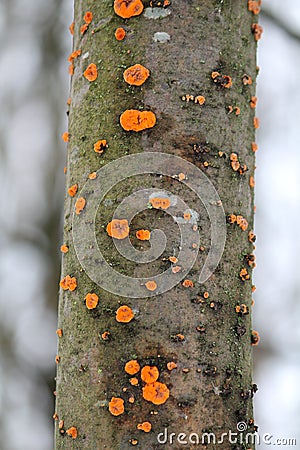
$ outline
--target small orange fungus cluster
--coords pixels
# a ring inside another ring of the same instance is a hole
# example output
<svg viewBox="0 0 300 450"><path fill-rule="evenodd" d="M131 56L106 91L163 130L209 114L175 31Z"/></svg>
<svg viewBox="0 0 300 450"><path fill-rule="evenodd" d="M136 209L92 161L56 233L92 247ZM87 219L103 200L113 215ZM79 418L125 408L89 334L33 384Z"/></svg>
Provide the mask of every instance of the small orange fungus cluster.
<svg viewBox="0 0 300 450"><path fill-rule="evenodd" d="M127 219L113 219L112 221L107 224L106 230L109 236L118 239L122 239L126 238L129 234L129 227Z"/></svg>
<svg viewBox="0 0 300 450"><path fill-rule="evenodd" d="M68 132L64 132L62 135L62 139L64 142L68 142L69 140L69 133Z"/></svg>
<svg viewBox="0 0 300 450"><path fill-rule="evenodd" d="M250 276L246 268L242 268L240 271L239 276L243 282L244 281L251 279L250 278Z"/></svg>
<svg viewBox="0 0 300 450"><path fill-rule="evenodd" d="M235 114L236 116L240 115L241 110L240 109L238 106L234 106L234 107L230 105L228 107L228 113L231 114L234 110L235 112Z"/></svg>
<svg viewBox="0 0 300 450"><path fill-rule="evenodd" d="M88 28L90 23L92 22L93 16L92 12L91 11L87 11L84 15L83 21L84 19L84 23L80 28L80 33L83 34L87 31Z"/></svg>
<svg viewBox="0 0 300 450"><path fill-rule="evenodd" d="M146 384L150 384L155 382L158 380L159 376L159 371L157 367L155 366L151 366L147 365L143 367L141 371L141 378Z"/></svg>
<svg viewBox="0 0 300 450"><path fill-rule="evenodd" d="M157 287L157 283L155 281L151 280L150 280L145 283L145 287L150 291L155 291Z"/></svg>
<svg viewBox="0 0 300 450"><path fill-rule="evenodd" d="M98 75L98 73L96 65L94 63L90 63L87 68L84 72L84 76L88 81L92 82L96 80Z"/></svg>
<svg viewBox="0 0 300 450"><path fill-rule="evenodd" d="M253 125L255 129L258 129L260 125L259 119L258 117L254 117L253 121Z"/></svg>
<svg viewBox="0 0 300 450"><path fill-rule="evenodd" d="M135 16L140 15L142 12L144 8L143 4L141 0L114 0L114 10L117 15L125 19Z"/></svg>
<svg viewBox="0 0 300 450"><path fill-rule="evenodd" d="M150 198L150 200L149 201L153 208L158 209L167 209L170 207L171 203L169 198L165 198L153 197L155 198Z"/></svg>
<svg viewBox="0 0 300 450"><path fill-rule="evenodd" d="M200 95L194 96L195 95L186 94L181 97L182 100L188 103L191 101L195 102L193 103L197 103L201 105L203 105L204 104L206 100L204 96Z"/></svg>
<svg viewBox="0 0 300 450"><path fill-rule="evenodd" d="M78 215L82 212L85 207L86 203L86 201L83 197L79 197L81 198L78 198L75 204L75 213Z"/></svg>
<svg viewBox="0 0 300 450"><path fill-rule="evenodd" d="M260 40L263 32L263 27L256 23L253 23L251 27L252 32L256 41Z"/></svg>
<svg viewBox="0 0 300 450"><path fill-rule="evenodd" d="M256 152L258 150L258 146L257 143L253 142L252 141L251 147L253 152Z"/></svg>
<svg viewBox="0 0 300 450"><path fill-rule="evenodd" d="M63 335L63 331L60 327L60 329L58 329L57 328L56 333L58 337L62 337Z"/></svg>
<svg viewBox="0 0 300 450"><path fill-rule="evenodd" d="M145 67L139 64L135 64L135 65L128 68L124 71L123 75L125 82L129 84L130 85L140 86L147 80L150 75L150 71Z"/></svg>
<svg viewBox="0 0 300 450"><path fill-rule="evenodd" d="M248 0L248 10L254 14L257 15L259 14L261 7L261 0Z"/></svg>
<svg viewBox="0 0 300 450"><path fill-rule="evenodd" d="M74 197L76 194L78 190L78 184L75 184L71 186L68 190L68 194L72 197Z"/></svg>
<svg viewBox="0 0 300 450"><path fill-rule="evenodd" d="M249 308L244 304L240 304L242 305L237 305L235 308L236 313L240 314L241 315L247 315L249 312Z"/></svg>
<svg viewBox="0 0 300 450"><path fill-rule="evenodd" d="M137 360L129 360L125 365L125 372L129 374L129 375L133 375L137 374L140 370L140 366Z"/></svg>
<svg viewBox="0 0 300 450"><path fill-rule="evenodd" d="M150 128L154 127L156 122L156 118L155 114L151 111L141 111L131 109L133 110L127 110L121 114L120 119L120 123L123 129L127 131L133 131L138 132Z"/></svg>
<svg viewBox="0 0 300 450"><path fill-rule="evenodd" d="M112 415L117 416L118 416L124 413L124 401L122 398L116 397L112 397L109 403L109 410Z"/></svg>
<svg viewBox="0 0 300 450"><path fill-rule="evenodd" d="M155 382L150 384L146 384L143 388L143 398L146 400L151 402L156 405L160 405L166 402L169 397L169 390L167 386L163 383L157 381Z"/></svg>
<svg viewBox="0 0 300 450"><path fill-rule="evenodd" d="M116 40L120 41L124 40L124 39L126 35L126 31L122 27L118 27L115 32L115 36Z"/></svg>
<svg viewBox="0 0 300 450"><path fill-rule="evenodd" d="M241 175L245 173L247 169L247 166L244 164L243 166L240 162L237 154L235 153L231 153L230 156L230 164L233 171L237 172Z"/></svg>
<svg viewBox="0 0 300 450"><path fill-rule="evenodd" d="M70 428L66 430L67 435L73 438L74 439L76 439L78 435L78 433L77 428L72 426L71 428L70 426Z"/></svg>
<svg viewBox="0 0 300 450"><path fill-rule="evenodd" d="M140 423L137 425L137 429L140 430L141 430L147 433L151 431L152 427L151 423L147 421L146 422Z"/></svg>
<svg viewBox="0 0 300 450"><path fill-rule="evenodd" d="M141 229L136 232L136 235L137 239L141 240L143 241L148 240L150 239L150 235L151 235L150 231L148 230Z"/></svg>
<svg viewBox="0 0 300 450"><path fill-rule="evenodd" d="M75 277L71 277L70 275L66 275L60 282L60 287L64 290L74 291L76 289L77 285L77 281Z"/></svg>
<svg viewBox="0 0 300 450"><path fill-rule="evenodd" d="M189 280L190 279L185 279L182 284L184 288L194 287L194 285L193 281Z"/></svg>
<svg viewBox="0 0 300 450"><path fill-rule="evenodd" d="M171 371L177 368L177 364L175 362L171 361L172 362L168 362L167 364L167 368L170 372Z"/></svg>
<svg viewBox="0 0 300 450"><path fill-rule="evenodd" d="M86 306L89 309L94 309L98 305L99 299L98 295L94 293L88 293L85 298Z"/></svg>
<svg viewBox="0 0 300 450"><path fill-rule="evenodd" d="M93 180L97 178L97 172L91 172L88 176L89 179Z"/></svg>
<svg viewBox="0 0 300 450"><path fill-rule="evenodd" d="M108 147L107 142L106 140L98 140L94 145L94 151L97 153L102 154L107 147Z"/></svg>
<svg viewBox="0 0 300 450"><path fill-rule="evenodd" d="M256 237L255 233L251 230L250 232L249 230L248 237L249 242L254 243L256 239Z"/></svg>
<svg viewBox="0 0 300 450"><path fill-rule="evenodd" d="M255 109L257 105L257 97L255 96L251 96L250 103L250 107L253 109Z"/></svg>
<svg viewBox="0 0 300 450"><path fill-rule="evenodd" d="M250 76L246 74L245 73L242 77L242 81L245 86L248 85L252 85L252 80L251 76Z"/></svg>
<svg viewBox="0 0 300 450"><path fill-rule="evenodd" d="M258 332L254 330L252 330L251 337L251 343L253 346L257 346L260 340L260 337Z"/></svg>
<svg viewBox="0 0 300 450"><path fill-rule="evenodd" d="M64 252L64 254L68 252L69 250L68 246L66 244L62 244L60 249L63 254Z"/></svg>
<svg viewBox="0 0 300 450"><path fill-rule="evenodd" d="M230 214L228 217L228 222L232 224L236 223L243 231L246 231L248 227L248 223L246 219L242 216L240 215Z"/></svg>
<svg viewBox="0 0 300 450"><path fill-rule="evenodd" d="M123 305L119 307L116 312L116 320L121 323L127 323L131 321L134 317L134 314L132 310L129 306L125 305Z"/></svg>
<svg viewBox="0 0 300 450"><path fill-rule="evenodd" d="M211 73L211 78L212 78L214 83L221 87L226 88L230 88L232 85L232 80L230 76L226 75L221 75L219 72L215 71Z"/></svg>

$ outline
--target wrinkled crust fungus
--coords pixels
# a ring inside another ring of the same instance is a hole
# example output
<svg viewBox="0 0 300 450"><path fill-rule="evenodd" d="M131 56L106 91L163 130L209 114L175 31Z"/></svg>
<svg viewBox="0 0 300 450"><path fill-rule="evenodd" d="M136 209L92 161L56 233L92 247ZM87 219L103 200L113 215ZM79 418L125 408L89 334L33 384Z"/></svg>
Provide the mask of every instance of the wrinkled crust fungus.
<svg viewBox="0 0 300 450"><path fill-rule="evenodd" d="M142 241L149 240L150 238L150 234L151 234L149 230L147 230L141 229L136 232L136 235L137 239L142 240Z"/></svg>
<svg viewBox="0 0 300 450"><path fill-rule="evenodd" d="M145 67L139 64L130 67L125 70L123 75L125 82L129 84L130 85L140 86L147 80L150 75L150 74L149 70Z"/></svg>
<svg viewBox="0 0 300 450"><path fill-rule="evenodd" d="M160 405L166 402L169 397L169 390L165 384L160 382L156 382L151 384L147 384L143 389L143 398L146 400L151 402L156 405Z"/></svg>
<svg viewBox="0 0 300 450"><path fill-rule="evenodd" d="M151 423L147 421L146 422L140 423L137 425L137 429L140 430L141 430L147 433L151 431L152 427Z"/></svg>
<svg viewBox="0 0 300 450"><path fill-rule="evenodd" d="M97 153L102 154L107 147L108 147L107 142L106 140L98 140L94 145L94 151Z"/></svg>
<svg viewBox="0 0 300 450"><path fill-rule="evenodd" d="M125 369L124 367L125 372L131 375L133 375L137 374L140 370L140 366L137 360L129 360L125 365Z"/></svg>
<svg viewBox="0 0 300 450"><path fill-rule="evenodd" d="M141 371L141 378L146 384L150 384L156 382L159 377L159 371L157 367L156 366L152 366L146 365L148 366L144 366Z"/></svg>
<svg viewBox="0 0 300 450"><path fill-rule="evenodd" d="M99 297L94 293L88 293L85 298L86 306L89 309L93 309L97 306L99 301Z"/></svg>
<svg viewBox="0 0 300 450"><path fill-rule="evenodd" d="M155 291L157 287L157 283L155 281L151 280L150 280L145 283L145 287L150 291Z"/></svg>
<svg viewBox="0 0 300 450"><path fill-rule="evenodd" d="M66 275L60 282L60 287L64 290L74 291L76 289L77 285L77 281L75 277L71 277L70 275Z"/></svg>
<svg viewBox="0 0 300 450"><path fill-rule="evenodd" d="M135 16L140 15L142 12L144 8L143 4L141 0L114 0L114 10L117 15L125 19Z"/></svg>
<svg viewBox="0 0 300 450"><path fill-rule="evenodd" d="M82 212L85 207L86 203L86 200L82 197L78 198L78 199L75 204L75 213L78 215Z"/></svg>
<svg viewBox="0 0 300 450"><path fill-rule="evenodd" d="M126 238L129 234L129 227L127 219L113 219L112 221L107 224L106 230L109 236L118 239L122 239Z"/></svg>
<svg viewBox="0 0 300 450"><path fill-rule="evenodd" d="M84 72L84 76L88 81L92 82L96 80L98 75L98 73L96 65L93 63L91 63Z"/></svg>
<svg viewBox="0 0 300 450"><path fill-rule="evenodd" d="M70 428L66 430L67 435L73 438L74 439L76 439L78 435L78 432L76 427L70 427Z"/></svg>
<svg viewBox="0 0 300 450"><path fill-rule="evenodd" d="M118 416L124 413L124 400L121 398L116 397L112 397L109 403L109 411L112 415L117 416Z"/></svg>
<svg viewBox="0 0 300 450"><path fill-rule="evenodd" d="M71 186L68 190L68 194L72 197L74 197L76 194L78 190L78 184L75 184Z"/></svg>
<svg viewBox="0 0 300 450"><path fill-rule="evenodd" d="M127 131L133 131L138 132L150 128L154 127L156 122L156 118L155 114L151 111L126 110L120 117L120 123L123 129Z"/></svg>
<svg viewBox="0 0 300 450"><path fill-rule="evenodd" d="M120 41L124 39L126 35L126 30L125 32L124 28L120 27L118 28L117 28L115 32L115 36L116 40Z"/></svg>
<svg viewBox="0 0 300 450"><path fill-rule="evenodd" d="M131 321L134 317L134 314L131 308L126 305L123 305L119 307L116 312L116 320L121 323L127 323Z"/></svg>
<svg viewBox="0 0 300 450"><path fill-rule="evenodd" d="M151 198L149 201L153 208L160 209L167 209L170 207L171 203L170 199L168 198L162 198L154 197L156 198Z"/></svg>

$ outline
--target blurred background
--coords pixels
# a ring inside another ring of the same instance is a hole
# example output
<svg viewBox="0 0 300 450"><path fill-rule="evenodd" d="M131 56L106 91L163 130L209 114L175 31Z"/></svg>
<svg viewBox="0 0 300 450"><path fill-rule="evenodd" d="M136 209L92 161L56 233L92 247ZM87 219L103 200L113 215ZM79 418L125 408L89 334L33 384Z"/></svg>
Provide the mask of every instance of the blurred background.
<svg viewBox="0 0 300 450"><path fill-rule="evenodd" d="M64 191L65 145L60 136L67 128L66 103L69 92L68 64L66 60L72 44L68 28L73 19L73 0L49 0L43 3L32 0L0 0L0 175L1 179L0 266L0 449L5 450L51 450L53 446L52 423L56 344L56 313L60 258L61 220ZM299 391L300 369L300 267L298 263L300 203L300 135L299 118L300 92L299 85L300 63L300 3L294 0L264 0L264 8L260 21L264 28L263 39L259 42L258 63L261 69L258 81L258 115L262 123L256 137L260 148L257 154L256 197L257 267L254 281L256 285L254 328L260 332L261 342L255 350L255 369L254 380L260 387L255 399L255 418L261 433L270 433L276 438L297 438L300 449L300 395ZM270 448L263 444L257 448Z"/></svg>

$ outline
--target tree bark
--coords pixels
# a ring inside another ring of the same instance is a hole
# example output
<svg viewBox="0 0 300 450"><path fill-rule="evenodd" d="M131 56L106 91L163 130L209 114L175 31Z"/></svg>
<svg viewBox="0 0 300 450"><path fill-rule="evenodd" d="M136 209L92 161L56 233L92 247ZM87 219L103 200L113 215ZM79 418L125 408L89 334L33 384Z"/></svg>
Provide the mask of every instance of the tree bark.
<svg viewBox="0 0 300 450"><path fill-rule="evenodd" d="M75 0L75 19L74 50L81 49L81 55L74 61L75 71L72 77L66 188L78 183L78 191L74 197L65 194L64 242L70 250L63 255L62 278L69 275L78 281L74 291L60 289L59 326L63 334L59 337L58 356L55 449L126 450L135 445L142 449L162 448L156 436L167 431L168 439L165 448L181 449L186 438L186 448L197 448L195 433L201 438L203 433L215 433L217 439L224 433L237 432L237 423L245 422L248 432L253 431L252 394L251 317L251 255L254 247L247 237L253 226L253 188L248 184L254 171L254 153L251 147L255 133L253 122L256 112L248 103L255 94L256 64L256 43L250 27L257 17L247 10L247 2L235 0L174 1L168 6L125 20L115 14L112 1L95 2ZM181 281L166 292L159 284L156 291L140 296L118 294L118 286L111 285L111 293L99 285L103 280L96 279L102 268L87 237L90 233L90 212L94 210L96 240L107 262L121 274L146 280L170 267L169 256L179 254L178 226L166 211L147 207L130 224L131 239L138 250L149 248L149 243L135 240L135 231L141 228L163 228L168 239L165 251L156 260L146 264L137 264L120 255L106 229L119 202L141 188L170 191L188 204L199 230L200 248L194 265L185 278L193 281L193 287L184 287ZM185 172L187 184L180 183L177 176L179 166L162 167L161 175L143 174L120 181L117 170L105 178L101 169L122 157L147 152L165 153L192 163L190 175ZM199 283L198 278L210 251L213 213L208 209L244 217L248 223L246 231L236 223L226 223L226 245L219 265L204 283ZM141 367L148 365L159 368L159 380L169 388L170 396L164 404L155 405L142 397L143 382L137 373L138 386L131 385L123 366L129 360L137 360ZM122 130L119 116L127 109L154 111L158 122L153 128L138 132ZM200 198L189 189L189 183L197 182L198 168L212 182L222 202ZM150 78L140 87L127 85L123 79L124 69L135 64L141 64L150 70ZM118 323L115 311L123 304L131 307L136 317L129 323ZM123 414L114 417L109 411L108 406L112 397L123 398L125 409ZM205 448L243 449L251 446L224 439L224 443L209 443ZM114 186L100 205L96 187L109 182ZM82 75L91 62L97 65L98 75L95 81L89 81ZM88 310L85 303L86 293L96 293L100 299L96 308ZM80 32L86 10L92 11L93 19L85 33ZM101 155L92 150L99 139L106 139L108 146ZM85 198L87 204L80 214L74 214L75 203L81 197ZM118 42L114 35L116 27L125 27L126 38ZM146 421L152 424L149 434L137 429L137 425ZM81 227L82 245L74 238L75 228ZM233 170L232 154L237 154L240 170ZM201 105L188 97L205 96L205 103ZM250 278L243 282L239 273L245 267ZM146 15L157 11L166 17L155 19ZM79 435L75 439L67 432L73 426ZM252 84L243 84L244 74L252 77ZM97 178L89 181L88 174L99 170ZM167 362L175 362L178 366L170 372ZM247 305L244 311L236 312L236 306ZM109 340L103 339L103 332L109 332ZM156 35L159 31L169 35Z"/></svg>

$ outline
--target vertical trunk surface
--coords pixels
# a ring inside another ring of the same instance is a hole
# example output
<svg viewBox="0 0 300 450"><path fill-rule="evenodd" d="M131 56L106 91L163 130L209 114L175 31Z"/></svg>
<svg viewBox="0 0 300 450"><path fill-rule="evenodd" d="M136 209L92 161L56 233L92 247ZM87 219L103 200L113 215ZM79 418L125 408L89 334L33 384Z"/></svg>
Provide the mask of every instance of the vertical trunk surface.
<svg viewBox="0 0 300 450"><path fill-rule="evenodd" d="M215 433L216 439L230 430L237 432L237 422L245 422L248 432L253 431L251 363L251 274L253 245L247 236L253 225L253 190L251 184L254 168L254 155L251 145L254 140L254 109L248 104L255 93L256 63L256 43L250 27L257 17L247 10L247 0L174 1L164 7L145 9L141 15L124 20L115 14L112 1L75 0L75 17L74 50L81 49L81 55L74 60L75 71L72 77L67 172L67 189L76 183L79 189L73 198L66 193L64 232L64 242L70 250L63 255L62 278L69 275L78 281L74 291L60 289L59 327L62 331L58 347L56 449L125 450L136 446L142 449L173 448L198 448L196 433L201 441L202 433ZM121 255L106 232L106 227L121 201L140 189L153 189L147 193L162 190L170 192L186 202L192 215L181 219L189 223L191 231L197 222L200 241L199 253L188 241L178 262L182 272L173 275L179 283L165 292L165 281L158 282L156 291L147 291L144 281L171 268L169 256L177 256L180 249L180 230L167 210L146 207L130 223L130 238L137 251L149 250L149 242L136 240L135 230L161 228L168 238L164 253L150 263L138 264ZM103 173L101 169L122 156L156 151L158 164L163 164L160 153L173 155L192 163L190 171L174 162L153 174L137 175L122 181L117 169ZM128 375L123 368L129 360L137 360L141 368L149 364L159 369L159 381L169 388L169 399L159 406L143 399L144 384L139 375ZM212 221L224 209L227 220L225 249L217 268L205 283L197 282L211 246ZM154 111L157 119L155 127L140 132L126 131L120 126L119 117L127 109ZM124 296L116 282L102 271L103 264L94 252L95 248L89 239L90 229L94 229L97 243L109 266L123 275L142 278L140 285L144 295L124 284ZM130 86L123 79L123 70L135 64L141 64L150 70L150 78L141 86ZM210 180L220 197L199 199L188 184L198 183L197 168ZM116 321L116 310L122 305L128 305L136 316L128 324ZM125 411L117 417L109 412L111 397L123 398ZM227 441L211 443L205 448L243 449L252 446ZM82 75L90 63L97 65L98 75L95 81L89 81ZM99 304L91 310L86 307L85 298L88 293L98 294ZM93 19L84 35L80 31L86 11L93 12ZM109 146L101 154L94 152L94 144L104 138ZM75 204L79 197L85 197L86 205L82 212L74 215ZM107 182L114 186L100 204L100 190ZM121 26L127 31L124 41L115 40L115 30ZM196 261L189 273L180 281L180 276L196 253ZM148 433L136 428L142 422L150 422L153 428ZM228 223L236 219L231 214L245 218L249 224ZM187 96L204 96L206 102L202 105ZM239 273L244 267L250 278L243 281ZM100 285L105 281L111 282L111 293ZM185 278L194 282L192 287L184 287L182 283ZM178 181L178 172L184 173L186 183ZM167 368L169 361L178 365L172 371ZM97 178L90 180L87 175L97 171ZM252 78L252 84L246 84L245 74ZM138 379L137 386L128 381L133 377ZM73 426L79 435L71 435ZM239 313L235 308L243 304Z"/></svg>

